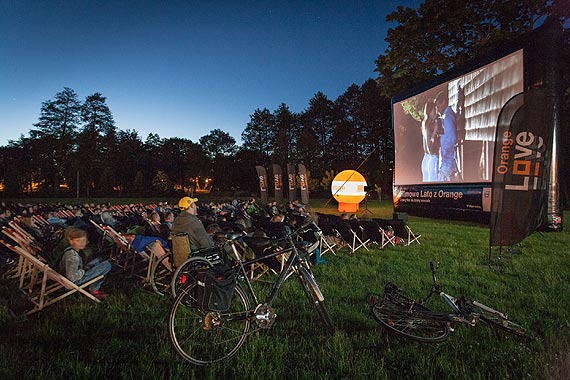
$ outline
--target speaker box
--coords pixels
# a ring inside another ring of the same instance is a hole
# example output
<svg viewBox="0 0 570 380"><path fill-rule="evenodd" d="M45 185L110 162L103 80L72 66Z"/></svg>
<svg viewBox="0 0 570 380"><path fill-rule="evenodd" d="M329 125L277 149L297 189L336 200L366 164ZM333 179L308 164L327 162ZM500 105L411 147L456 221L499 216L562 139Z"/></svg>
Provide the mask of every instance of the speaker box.
<svg viewBox="0 0 570 380"><path fill-rule="evenodd" d="M406 223L408 222L408 214L404 212L394 212L393 215L393 220L398 220L403 222Z"/></svg>

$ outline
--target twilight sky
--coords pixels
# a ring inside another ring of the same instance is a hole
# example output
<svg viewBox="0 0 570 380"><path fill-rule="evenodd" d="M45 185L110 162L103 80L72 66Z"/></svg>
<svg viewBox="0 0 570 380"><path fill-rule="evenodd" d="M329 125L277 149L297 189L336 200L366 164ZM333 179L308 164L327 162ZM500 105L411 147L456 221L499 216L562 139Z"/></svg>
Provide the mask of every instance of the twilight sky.
<svg viewBox="0 0 570 380"><path fill-rule="evenodd" d="M42 102L50 100L65 87L73 88L81 102L89 95L98 92L105 96L118 128L122 130L136 130L144 142L149 133L156 133L162 138L179 137L197 141L216 127L228 133L241 145L241 134L255 109L266 107L272 112L283 102L294 112L302 112L316 92L321 91L333 101L353 83L360 85L368 78L374 78L374 59L388 47L384 40L388 27L384 17L399 5L417 8L422 0L282 1L213 1L0 0L0 147L29 133L38 120Z"/></svg>

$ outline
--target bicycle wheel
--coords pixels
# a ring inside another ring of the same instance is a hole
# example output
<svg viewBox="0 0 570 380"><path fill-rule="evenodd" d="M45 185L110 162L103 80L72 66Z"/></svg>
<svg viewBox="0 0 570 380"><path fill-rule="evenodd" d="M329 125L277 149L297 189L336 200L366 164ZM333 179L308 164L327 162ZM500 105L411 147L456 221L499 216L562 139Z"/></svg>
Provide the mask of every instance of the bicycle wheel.
<svg viewBox="0 0 570 380"><path fill-rule="evenodd" d="M173 297L176 298L179 290L187 284L191 283L195 280L194 273L198 270L204 269L208 268L212 266L210 262L206 259L202 257L192 257L187 260L177 269L172 277L170 286Z"/></svg>
<svg viewBox="0 0 570 380"><path fill-rule="evenodd" d="M481 305L485 307L480 307L476 305L471 305L470 311L479 315L479 320L485 323L490 326L495 327L521 338L531 339L527 333L524 327L517 323L511 320L504 314L487 307L483 305ZM484 309L486 308L491 309L491 310Z"/></svg>
<svg viewBox="0 0 570 380"><path fill-rule="evenodd" d="M181 289L170 311L168 326L171 340L178 354L186 360L194 364L201 365L211 364L228 358L234 355L244 342L250 327L250 321L245 316L245 312L250 310L250 303L245 293L239 284L236 285L230 308L225 312L212 312L199 309L195 300L192 295L192 290L197 284L189 283ZM240 318L236 315L240 313L244 314ZM236 317L230 320L230 316Z"/></svg>
<svg viewBox="0 0 570 380"><path fill-rule="evenodd" d="M324 303L324 297L310 270L303 267L299 267L299 277L301 284L309 302L315 307L318 314L321 320L331 331L334 327L329 313Z"/></svg>
<svg viewBox="0 0 570 380"><path fill-rule="evenodd" d="M151 276L151 285L154 291L158 294L162 296L166 294L170 293L171 280L173 275L172 256L168 254L163 256L157 261L155 263L152 269Z"/></svg>
<svg viewBox="0 0 570 380"><path fill-rule="evenodd" d="M385 296L379 302L375 303L371 306L371 311L374 318L380 325L388 331L393 332L403 337L422 342L433 343L441 342L447 339L449 335L449 327L447 322L435 320L429 317L426 313L431 311L427 308L408 299L397 299L394 297Z"/></svg>

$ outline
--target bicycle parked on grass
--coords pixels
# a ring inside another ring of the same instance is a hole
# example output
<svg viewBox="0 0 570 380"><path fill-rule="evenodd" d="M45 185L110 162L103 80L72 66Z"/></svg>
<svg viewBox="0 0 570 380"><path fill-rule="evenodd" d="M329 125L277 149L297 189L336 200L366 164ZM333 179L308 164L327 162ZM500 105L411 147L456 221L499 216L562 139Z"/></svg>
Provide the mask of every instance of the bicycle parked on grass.
<svg viewBox="0 0 570 380"><path fill-rule="evenodd" d="M422 342L438 343L446 340L457 325L466 324L473 326L480 322L500 329L521 338L530 338L522 326L514 322L505 314L464 296L457 298L443 292L437 282L437 274L438 264L430 262L433 282L430 293L422 300L416 301L406 296L402 290L392 283L386 283L383 297L371 296L369 300L372 314L374 318L383 328L400 336ZM451 309L451 313L445 312L433 311L425 306L425 302L434 294L438 295Z"/></svg>
<svg viewBox="0 0 570 380"><path fill-rule="evenodd" d="M309 260L309 254L299 237L309 229L318 228L312 221L279 240L283 248L270 255L282 254L287 257L282 270L266 295L264 300L260 301L247 274L247 269L254 263L266 258L257 258L250 260L243 260L238 250L236 241L239 237L238 233L231 236L228 243L233 259L233 268L228 271L205 275L205 269L212 269L216 267L203 258L195 258L193 270L188 272L184 286L179 290L169 316L168 325L171 340L178 354L187 361L199 365L206 365L229 358L234 355L243 344L247 336L255 331L271 328L276 320L276 314L272 306L274 300L285 281L293 274L297 276L310 303L314 305L321 320L328 328L333 329L332 321L324 303L324 297L313 275ZM213 276L224 282L232 277L238 281L232 285L233 291L227 305L212 303L212 294L202 287Z"/></svg>

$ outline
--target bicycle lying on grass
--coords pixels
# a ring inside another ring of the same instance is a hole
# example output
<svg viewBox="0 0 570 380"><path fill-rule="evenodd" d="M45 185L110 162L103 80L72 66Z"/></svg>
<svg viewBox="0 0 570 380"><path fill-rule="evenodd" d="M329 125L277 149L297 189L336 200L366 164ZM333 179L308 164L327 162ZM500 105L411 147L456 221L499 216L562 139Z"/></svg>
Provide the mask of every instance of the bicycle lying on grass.
<svg viewBox="0 0 570 380"><path fill-rule="evenodd" d="M333 329L332 322L324 303L324 298L311 270L308 253L299 237L308 229L317 227L312 221L284 237L281 241L284 248L271 254L282 254L287 258L282 270L268 292L263 302L259 301L245 269L258 259L244 261L238 251L235 240L241 235L236 233L229 237L229 246L233 259L232 269L215 270L224 267L211 265L206 259L196 258L193 262L193 269L186 272L186 280L184 286L180 288L170 312L168 323L170 338L178 354L186 360L196 365L206 365L226 359L235 354L244 342L248 334L263 329L271 329L276 319L276 314L272 307L273 302L282 285L291 275L296 274L310 303L314 305L321 320L328 328ZM224 283L221 287L232 289L229 293L224 289L222 296L216 296L209 289L213 277ZM228 297L224 302L224 294Z"/></svg>
<svg viewBox="0 0 570 380"><path fill-rule="evenodd" d="M446 340L457 325L466 324L473 326L479 322L483 322L491 327L495 327L521 338L531 339L522 326L514 322L505 314L464 296L456 298L440 290L436 275L439 264L430 262L433 282L430 293L421 301L416 301L407 297L400 288L390 282L386 284L383 297L371 296L369 300L372 314L375 320L385 329L403 337L422 342L436 343ZM451 313L430 310L424 304L434 294L439 295L444 302L451 308Z"/></svg>

